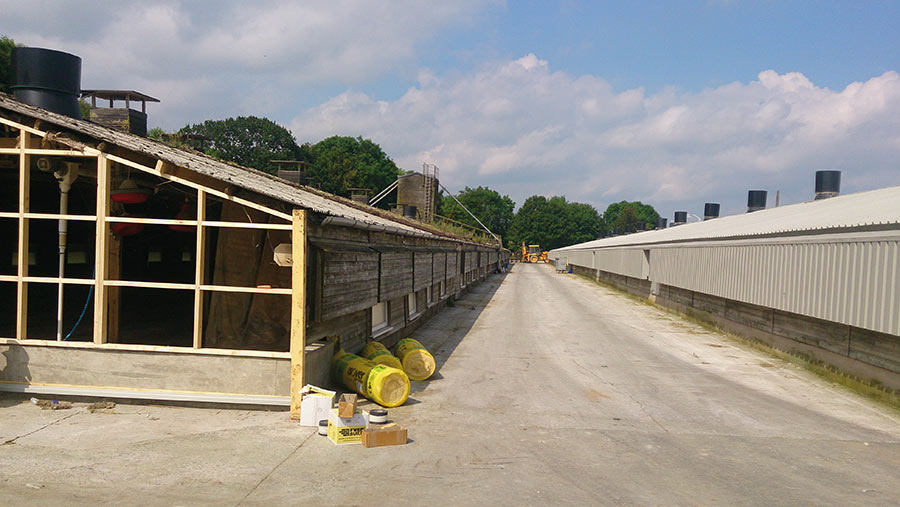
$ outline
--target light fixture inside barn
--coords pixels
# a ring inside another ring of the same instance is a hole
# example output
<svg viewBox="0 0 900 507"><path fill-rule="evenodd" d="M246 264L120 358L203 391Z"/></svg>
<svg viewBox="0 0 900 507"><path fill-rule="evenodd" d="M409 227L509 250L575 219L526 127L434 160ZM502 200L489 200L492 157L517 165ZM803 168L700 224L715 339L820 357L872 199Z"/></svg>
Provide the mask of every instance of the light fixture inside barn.
<svg viewBox="0 0 900 507"><path fill-rule="evenodd" d="M178 220L190 220L196 218L196 212L186 198L175 218ZM169 229L179 232L191 233L196 231L196 226L179 224L169 225Z"/></svg>
<svg viewBox="0 0 900 507"><path fill-rule="evenodd" d="M146 202L149 198L150 190L138 186L134 179L129 176L120 185L118 189L110 192L110 199L114 202L126 204L138 204Z"/></svg>

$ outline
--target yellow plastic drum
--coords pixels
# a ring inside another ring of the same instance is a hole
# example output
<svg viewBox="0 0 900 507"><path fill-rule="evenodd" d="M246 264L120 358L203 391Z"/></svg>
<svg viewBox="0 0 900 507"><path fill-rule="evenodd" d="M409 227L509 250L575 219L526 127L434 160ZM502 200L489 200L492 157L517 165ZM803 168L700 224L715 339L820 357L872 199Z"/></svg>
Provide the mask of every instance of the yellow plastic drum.
<svg viewBox="0 0 900 507"><path fill-rule="evenodd" d="M408 398L410 391L409 379L403 371L383 364L377 364L367 359L345 351L339 350L334 356L332 364L332 374L335 380L365 397L383 406L391 408L402 405Z"/></svg>
<svg viewBox="0 0 900 507"><path fill-rule="evenodd" d="M435 372L435 362L433 357L424 347L420 342L411 338L404 338L398 342L395 348L396 355L402 363L403 369L410 379L415 380L426 380Z"/></svg>
<svg viewBox="0 0 900 507"><path fill-rule="evenodd" d="M379 342L372 341L367 343L362 352L362 356L378 364L383 364L400 370L404 369L399 359L392 354L383 344Z"/></svg>

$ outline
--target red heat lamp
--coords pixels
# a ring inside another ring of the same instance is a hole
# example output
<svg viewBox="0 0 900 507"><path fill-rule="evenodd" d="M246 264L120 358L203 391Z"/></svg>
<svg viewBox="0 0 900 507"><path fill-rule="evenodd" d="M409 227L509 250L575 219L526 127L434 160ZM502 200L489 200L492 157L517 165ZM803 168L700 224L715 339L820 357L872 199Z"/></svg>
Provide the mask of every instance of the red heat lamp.
<svg viewBox="0 0 900 507"><path fill-rule="evenodd" d="M146 224L138 223L114 222L111 226L112 232L119 237L131 236L139 233L143 231Z"/></svg>
<svg viewBox="0 0 900 507"><path fill-rule="evenodd" d="M182 205L178 213L175 218L179 220L192 220L196 215L192 211L191 205L186 200ZM168 225L169 229L178 232L191 233L196 231L196 226L175 224L177 225Z"/></svg>
<svg viewBox="0 0 900 507"><path fill-rule="evenodd" d="M115 202L126 204L138 204L146 202L149 198L150 192L149 190L140 188L132 178L126 178L120 185L118 189L110 193L110 199Z"/></svg>

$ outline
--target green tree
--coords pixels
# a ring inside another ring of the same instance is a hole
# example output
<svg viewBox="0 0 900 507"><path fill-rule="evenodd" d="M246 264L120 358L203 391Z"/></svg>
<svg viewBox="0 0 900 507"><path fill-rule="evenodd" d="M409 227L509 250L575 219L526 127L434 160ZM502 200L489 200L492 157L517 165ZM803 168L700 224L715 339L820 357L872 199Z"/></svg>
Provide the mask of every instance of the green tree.
<svg viewBox="0 0 900 507"><path fill-rule="evenodd" d="M379 145L370 140L360 137L332 136L310 146L306 144L300 149L311 163L308 172L308 176L313 184L328 192L344 196L350 196L349 188L367 188L376 193L393 183L402 172L391 159L385 154Z"/></svg>
<svg viewBox="0 0 900 507"><path fill-rule="evenodd" d="M480 186L476 188L467 187L455 197L495 234L501 237L505 236L513 216L515 204L508 196L502 196L497 192L486 187ZM440 199L439 214L446 217L469 225L473 227L480 228L477 222L450 197Z"/></svg>
<svg viewBox="0 0 900 507"><path fill-rule="evenodd" d="M13 48L23 46L20 44L16 44L13 39L5 35L0 36L0 92L7 93L11 93L10 87L12 82L11 63L11 53Z"/></svg>
<svg viewBox="0 0 900 507"><path fill-rule="evenodd" d="M601 230L601 221L599 213L591 205L580 203L568 203L564 197L556 196L549 199L542 196L532 196L527 199L516 213L510 225L507 244L510 249L515 249L523 241L527 244L539 244L543 250L551 249L596 239Z"/></svg>
<svg viewBox="0 0 900 507"><path fill-rule="evenodd" d="M609 205L603 215L603 228L604 232L617 233L623 233L629 231L638 231L655 227L657 223L659 216L655 209L650 205L644 204L639 201L631 202L627 201L616 202Z"/></svg>
<svg viewBox="0 0 900 507"><path fill-rule="evenodd" d="M208 138L206 153L212 156L248 167L275 174L277 169L269 161L278 159L297 160L301 150L289 130L268 119L253 116L230 118L223 120L207 120L202 123L186 126L179 130L179 134L197 134Z"/></svg>

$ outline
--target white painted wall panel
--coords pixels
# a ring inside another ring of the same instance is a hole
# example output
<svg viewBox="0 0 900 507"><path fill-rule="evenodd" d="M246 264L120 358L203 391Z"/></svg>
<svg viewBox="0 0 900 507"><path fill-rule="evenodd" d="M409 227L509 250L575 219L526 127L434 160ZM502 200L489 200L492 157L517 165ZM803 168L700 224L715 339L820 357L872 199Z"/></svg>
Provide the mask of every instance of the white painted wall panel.
<svg viewBox="0 0 900 507"><path fill-rule="evenodd" d="M900 239L789 243L782 240L768 244L735 244L716 246L671 245L651 249L650 279L664 284L735 300L900 336ZM638 278L642 277L643 250L639 248L599 248L554 252L553 257L567 257L570 264Z"/></svg>

